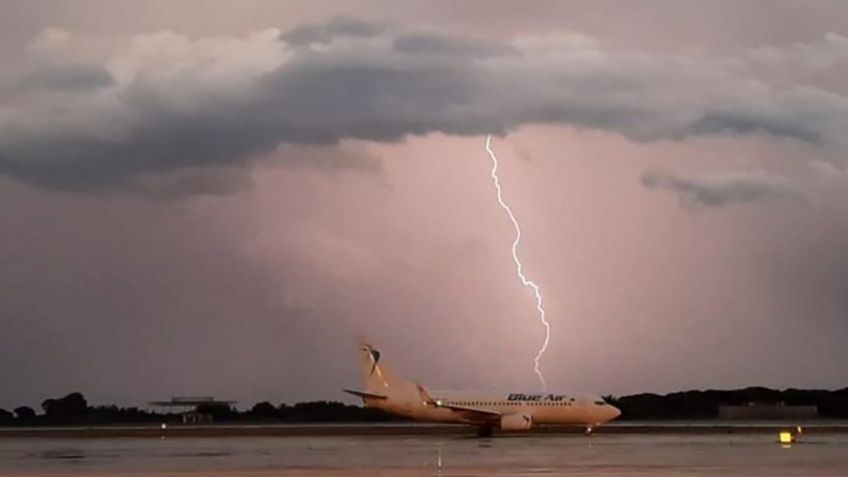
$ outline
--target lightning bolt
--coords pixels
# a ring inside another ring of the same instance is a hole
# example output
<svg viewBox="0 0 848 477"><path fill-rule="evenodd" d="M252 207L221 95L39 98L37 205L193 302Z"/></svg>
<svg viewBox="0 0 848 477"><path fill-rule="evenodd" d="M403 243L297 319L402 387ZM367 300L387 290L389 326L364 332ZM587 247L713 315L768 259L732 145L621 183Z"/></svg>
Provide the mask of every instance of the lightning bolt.
<svg viewBox="0 0 848 477"><path fill-rule="evenodd" d="M535 295L536 303L536 309L539 315L540 320L545 329L545 339L534 359L534 370L540 381L543 389L546 389L546 382L540 368L540 361L548 346L550 337L550 325L546 318L542 297L539 286L534 282L526 277L523 272L523 267L518 254L518 248L521 238L522 233L518 222L510 207L503 199L502 189L497 172L499 164L496 156L491 146L492 134L486 136L485 148L492 161L491 177L493 181L497 194L497 200L500 206L507 214L515 229L515 238L511 246L512 257L516 267L517 274L522 284L527 287L531 288Z"/></svg>

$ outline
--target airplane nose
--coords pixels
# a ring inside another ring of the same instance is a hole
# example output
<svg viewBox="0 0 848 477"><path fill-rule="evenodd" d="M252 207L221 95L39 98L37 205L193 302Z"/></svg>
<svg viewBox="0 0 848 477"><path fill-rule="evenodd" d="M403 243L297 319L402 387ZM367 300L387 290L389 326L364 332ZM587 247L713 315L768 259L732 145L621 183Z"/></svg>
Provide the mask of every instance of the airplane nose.
<svg viewBox="0 0 848 477"><path fill-rule="evenodd" d="M611 420L615 419L621 415L621 411L617 408L614 406L609 405L610 411L610 416L611 416L609 420Z"/></svg>

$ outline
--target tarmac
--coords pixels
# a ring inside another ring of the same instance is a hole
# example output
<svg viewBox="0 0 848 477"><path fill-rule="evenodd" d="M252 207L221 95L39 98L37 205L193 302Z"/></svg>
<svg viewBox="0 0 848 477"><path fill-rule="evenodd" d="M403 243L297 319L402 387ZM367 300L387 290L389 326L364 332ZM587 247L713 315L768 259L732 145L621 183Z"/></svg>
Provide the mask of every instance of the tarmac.
<svg viewBox="0 0 848 477"><path fill-rule="evenodd" d="M0 439L9 438L160 438L245 437L386 436L439 436L474 435L476 430L473 426L405 423L386 424L338 424L244 425L217 424L196 426L188 425L101 426L0 428ZM693 435L728 434L773 434L802 425L805 434L848 434L848 422L799 423L785 422L745 422L739 423L704 421L633 423L624 421L594 428L592 434L618 435L648 434L652 435L675 434ZM535 435L569 435L586 433L586 427L575 427L542 426L530 432Z"/></svg>

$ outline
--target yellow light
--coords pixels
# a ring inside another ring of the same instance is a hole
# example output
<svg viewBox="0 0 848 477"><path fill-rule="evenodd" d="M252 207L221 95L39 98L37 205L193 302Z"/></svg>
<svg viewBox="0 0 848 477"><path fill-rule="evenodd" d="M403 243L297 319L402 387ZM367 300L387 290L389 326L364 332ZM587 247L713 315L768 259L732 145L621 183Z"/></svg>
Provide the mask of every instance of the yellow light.
<svg viewBox="0 0 848 477"><path fill-rule="evenodd" d="M787 431L783 431L779 433L779 442L782 444L791 444L795 442L795 437L791 432Z"/></svg>

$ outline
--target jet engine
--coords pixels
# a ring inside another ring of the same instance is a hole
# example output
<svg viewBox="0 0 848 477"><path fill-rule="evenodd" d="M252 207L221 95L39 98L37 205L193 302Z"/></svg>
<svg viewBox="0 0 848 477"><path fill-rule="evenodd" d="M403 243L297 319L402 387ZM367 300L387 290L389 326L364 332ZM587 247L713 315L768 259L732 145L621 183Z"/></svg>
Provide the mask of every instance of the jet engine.
<svg viewBox="0 0 848 477"><path fill-rule="evenodd" d="M502 416L500 422L500 427L502 431L529 431L532 426L532 419L531 415L515 414Z"/></svg>

